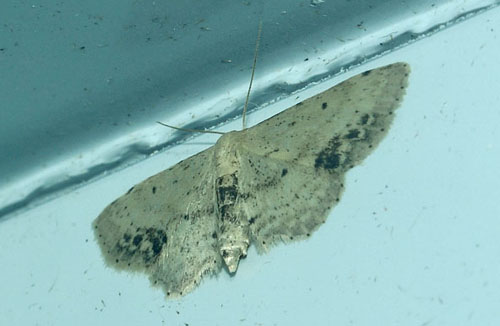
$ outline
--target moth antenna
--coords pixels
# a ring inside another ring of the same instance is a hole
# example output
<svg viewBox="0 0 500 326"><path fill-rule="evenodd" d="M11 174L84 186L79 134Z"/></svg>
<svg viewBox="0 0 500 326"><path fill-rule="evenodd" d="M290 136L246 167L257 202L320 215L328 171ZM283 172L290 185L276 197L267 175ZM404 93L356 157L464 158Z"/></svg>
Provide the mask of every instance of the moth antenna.
<svg viewBox="0 0 500 326"><path fill-rule="evenodd" d="M253 82L256 65L262 29L262 21L259 21L258 32L255 49L254 56L253 64L251 73L251 77L247 94L242 115L242 130L246 129L246 113L249 101L249 98ZM224 132L209 130L201 130L185 128L178 127L166 124L159 121L155 121L159 124L166 127L181 131L189 132L206 133L217 134L224 135Z"/></svg>
<svg viewBox="0 0 500 326"><path fill-rule="evenodd" d="M260 41L262 29L262 21L259 21L258 33L256 43L254 55L253 66L252 65L251 77L245 102L243 111L242 116L242 130L246 129L246 113L248 105L251 89L253 82L256 65L257 62L258 52Z"/></svg>
<svg viewBox="0 0 500 326"><path fill-rule="evenodd" d="M222 135L226 134L224 132L209 130L201 130L184 128L172 126L161 122L160 121L156 121L158 124L174 129L182 131L190 132L205 133L218 134Z"/></svg>

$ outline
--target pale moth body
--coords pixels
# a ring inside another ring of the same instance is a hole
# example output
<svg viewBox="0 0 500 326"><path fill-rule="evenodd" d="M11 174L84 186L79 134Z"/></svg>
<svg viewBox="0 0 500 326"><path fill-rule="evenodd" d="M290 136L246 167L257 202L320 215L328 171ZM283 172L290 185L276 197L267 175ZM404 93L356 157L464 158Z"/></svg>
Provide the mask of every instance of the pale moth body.
<svg viewBox="0 0 500 326"><path fill-rule="evenodd" d="M322 224L341 197L346 171L358 164L376 147L387 133L394 117L394 111L399 105L404 95L410 67L404 63L396 63L357 75L250 128L225 134L211 147L138 184L107 207L94 222L95 232L106 262L117 269L146 272L153 284L161 286L169 297L181 296L194 289L205 274L217 274L224 266L232 273L236 271L240 259L246 256L248 247L253 243L259 252L264 252L276 244L308 237Z"/></svg>

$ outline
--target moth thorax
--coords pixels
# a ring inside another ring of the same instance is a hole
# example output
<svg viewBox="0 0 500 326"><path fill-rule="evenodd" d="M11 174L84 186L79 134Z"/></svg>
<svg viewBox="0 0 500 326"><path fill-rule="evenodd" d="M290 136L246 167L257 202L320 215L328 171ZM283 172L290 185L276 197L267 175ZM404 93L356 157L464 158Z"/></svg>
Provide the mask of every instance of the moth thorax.
<svg viewBox="0 0 500 326"><path fill-rule="evenodd" d="M217 173L219 175L231 174L238 170L240 164L237 152L237 148L242 145L240 145L241 132L237 131L233 131L223 135L217 142L217 151L215 152Z"/></svg>

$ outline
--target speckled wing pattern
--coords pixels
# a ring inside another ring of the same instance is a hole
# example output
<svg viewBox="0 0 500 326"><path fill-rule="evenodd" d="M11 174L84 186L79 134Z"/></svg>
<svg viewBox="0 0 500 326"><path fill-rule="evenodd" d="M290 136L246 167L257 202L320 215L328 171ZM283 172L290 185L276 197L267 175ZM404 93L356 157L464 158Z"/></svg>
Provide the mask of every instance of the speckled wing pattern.
<svg viewBox="0 0 500 326"><path fill-rule="evenodd" d="M248 247L252 242L260 252L266 251L273 245L307 237L323 223L332 207L340 200L346 171L358 164L375 148L386 134L405 91L410 67L404 63L397 63L360 74L320 94L298 104L249 129L227 133L220 138L216 145L140 183L107 207L94 222L96 236L107 263L115 268L148 273L152 283L162 287L167 295L172 297L181 296L195 288L205 274L215 274L225 266L229 272L235 272L240 259L246 256Z"/></svg>
<svg viewBox="0 0 500 326"><path fill-rule="evenodd" d="M390 65L362 73L318 95L308 99L255 126L244 131L246 140L242 141L240 150L245 178L241 179L241 188L244 193L248 193L245 200L248 207L252 241L260 251L265 251L274 243L308 237L326 218L330 210L339 200L342 193L345 172L362 161L379 143L386 134L394 118L393 112L399 105L404 95L410 70L408 65L403 62Z"/></svg>
<svg viewBox="0 0 500 326"><path fill-rule="evenodd" d="M205 274L217 273L222 268L222 261L217 248L217 240L214 233L217 227L216 205L214 187L213 146L136 185L106 208L93 223L97 239L107 263L118 269L146 272L150 277L152 284L161 286L168 296L180 296L194 288Z"/></svg>

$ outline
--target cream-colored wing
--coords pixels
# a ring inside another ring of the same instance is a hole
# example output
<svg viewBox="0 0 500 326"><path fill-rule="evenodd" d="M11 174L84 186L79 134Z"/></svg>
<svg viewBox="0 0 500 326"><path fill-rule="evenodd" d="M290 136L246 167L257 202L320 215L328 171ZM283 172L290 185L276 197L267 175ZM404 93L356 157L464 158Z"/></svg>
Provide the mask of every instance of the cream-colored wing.
<svg viewBox="0 0 500 326"><path fill-rule="evenodd" d="M214 165L213 148L210 148L138 184L107 207L94 222L95 233L107 264L119 269L146 272L153 284L163 287L168 296L180 296L193 289L200 281L203 275L218 272L223 264L217 248L217 231L216 204L214 188Z"/></svg>
<svg viewBox="0 0 500 326"><path fill-rule="evenodd" d="M399 105L405 92L410 67L404 63L397 63L360 74L322 93L280 113L257 125L244 131L238 151L242 162L240 187L249 219L252 237L258 249L264 250L277 241L300 238L310 235L326 218L331 208L338 202L342 192L345 172L362 161L379 143L386 134L394 117L393 112Z"/></svg>

